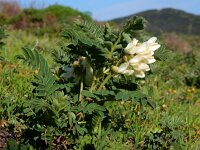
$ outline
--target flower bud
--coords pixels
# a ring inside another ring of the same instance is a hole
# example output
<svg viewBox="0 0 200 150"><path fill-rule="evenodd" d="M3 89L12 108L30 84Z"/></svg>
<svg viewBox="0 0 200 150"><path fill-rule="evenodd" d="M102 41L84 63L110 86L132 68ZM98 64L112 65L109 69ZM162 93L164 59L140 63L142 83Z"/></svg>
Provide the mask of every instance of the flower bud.
<svg viewBox="0 0 200 150"><path fill-rule="evenodd" d="M125 55L124 57L123 55L123 59L126 63L128 61L128 57Z"/></svg>
<svg viewBox="0 0 200 150"><path fill-rule="evenodd" d="M72 65L74 67L80 66L79 65L79 61L74 61Z"/></svg>
<svg viewBox="0 0 200 150"><path fill-rule="evenodd" d="M115 73L118 73L118 67L116 66L111 66L111 70Z"/></svg>
<svg viewBox="0 0 200 150"><path fill-rule="evenodd" d="M86 57L82 56L80 58L81 62L82 61L86 60Z"/></svg>
<svg viewBox="0 0 200 150"><path fill-rule="evenodd" d="M88 86L91 86L93 81L93 68L90 66L89 65L86 69L86 73L84 77L85 84Z"/></svg>

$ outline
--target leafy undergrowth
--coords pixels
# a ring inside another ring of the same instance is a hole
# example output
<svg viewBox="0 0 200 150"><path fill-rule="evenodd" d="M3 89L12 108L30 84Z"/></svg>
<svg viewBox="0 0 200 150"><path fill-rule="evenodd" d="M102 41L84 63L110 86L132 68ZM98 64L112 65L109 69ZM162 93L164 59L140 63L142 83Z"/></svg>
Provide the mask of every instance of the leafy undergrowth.
<svg viewBox="0 0 200 150"><path fill-rule="evenodd" d="M99 150L104 149L130 150L135 149L198 149L200 145L199 138L200 140L200 85L200 63L198 58L200 55L198 45L193 45L194 49L191 55L165 50L162 47L155 52L156 63L150 65L151 71L145 73L145 78L139 79L134 76L127 76L115 72L110 69L113 64L117 66L124 61L123 50L129 42L128 41L139 34L141 39L145 40L149 38L143 36L137 31L143 29L143 22L141 18L133 18L137 20L129 21L124 30L119 32L113 30L108 26L101 28L90 22L79 22L72 27L65 29L61 34L62 38L37 37L20 31L11 31L7 32L8 37L2 35L0 39L6 45L2 45L0 53L1 58L0 67L0 148L13 150L30 149L83 149L90 150L95 149ZM94 70L91 74L91 68Z"/></svg>

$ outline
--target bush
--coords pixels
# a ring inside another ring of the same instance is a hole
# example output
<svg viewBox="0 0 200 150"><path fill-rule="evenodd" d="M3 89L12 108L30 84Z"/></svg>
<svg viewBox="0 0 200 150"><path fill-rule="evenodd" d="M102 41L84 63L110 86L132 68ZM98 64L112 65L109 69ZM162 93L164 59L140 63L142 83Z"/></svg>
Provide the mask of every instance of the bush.
<svg viewBox="0 0 200 150"><path fill-rule="evenodd" d="M63 38L59 49L53 51L53 57L56 64L52 70L43 56L39 53L37 49L32 50L28 48L23 49L24 55L17 57L23 59L25 63L32 67L35 73L34 79L32 82L34 89L28 97L30 98L28 102L24 104L23 112L20 113L21 123L28 128L24 130L21 139L25 140L34 147L40 148L73 149L104 149L111 144L105 140L111 135L113 135L113 142L118 139L115 130L118 132L123 125L131 126L131 123L127 125L120 112L113 116L112 113L116 108L112 106L120 106L120 103L128 103L127 107L133 108L137 105L144 108L148 105L154 107L153 103L147 99L147 95L141 92L137 85L137 77L144 78L144 74L145 70L141 71L141 75L137 72L133 74L133 70L128 70L125 72L120 72L116 71L117 66L123 66L127 60L123 58L131 59L137 56L126 53L123 49L132 41L128 30L142 30L144 27L142 18L134 17L133 21L129 21L125 27L125 30L117 31L113 31L108 25L102 28L98 26L93 22L84 21L76 22L74 25L66 27L61 34ZM151 38L149 42L152 41L153 47L157 49L161 46L155 42L156 38ZM121 134L120 142L123 143L123 134L127 134L125 129ZM146 47L150 52L151 43ZM133 67L129 66L129 69L136 69ZM134 111L129 114L134 115ZM127 71L132 73L127 74ZM144 60L147 64L148 61ZM141 57L143 59L147 57ZM154 59L153 55L151 58ZM145 66L150 67L146 64Z"/></svg>
<svg viewBox="0 0 200 150"><path fill-rule="evenodd" d="M11 24L14 29L23 29L37 34L38 35L42 35L46 33L53 33L60 32L62 24L72 24L76 19L80 20L81 19L91 20L91 17L85 14L73 9L72 8L59 5L53 5L46 8L42 9L29 8L23 10L17 15L9 18L5 21L9 24Z"/></svg>

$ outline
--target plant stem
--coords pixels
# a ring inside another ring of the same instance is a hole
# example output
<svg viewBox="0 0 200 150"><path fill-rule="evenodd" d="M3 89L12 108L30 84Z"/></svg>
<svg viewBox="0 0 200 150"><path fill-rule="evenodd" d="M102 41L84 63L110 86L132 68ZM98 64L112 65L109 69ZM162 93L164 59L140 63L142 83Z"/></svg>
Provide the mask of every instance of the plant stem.
<svg viewBox="0 0 200 150"><path fill-rule="evenodd" d="M112 57L113 53L115 50L117 45L120 41L121 37L121 34L119 37L112 47L110 53L110 59Z"/></svg>
<svg viewBox="0 0 200 150"><path fill-rule="evenodd" d="M91 86L89 90L91 93L95 88L95 81L93 81Z"/></svg>
<svg viewBox="0 0 200 150"><path fill-rule="evenodd" d="M98 91L101 90L111 77L112 77L110 73L104 80L98 89Z"/></svg>
<svg viewBox="0 0 200 150"><path fill-rule="evenodd" d="M82 96L83 86L83 79L81 79L80 88L79 98L79 102L83 101L82 100Z"/></svg>

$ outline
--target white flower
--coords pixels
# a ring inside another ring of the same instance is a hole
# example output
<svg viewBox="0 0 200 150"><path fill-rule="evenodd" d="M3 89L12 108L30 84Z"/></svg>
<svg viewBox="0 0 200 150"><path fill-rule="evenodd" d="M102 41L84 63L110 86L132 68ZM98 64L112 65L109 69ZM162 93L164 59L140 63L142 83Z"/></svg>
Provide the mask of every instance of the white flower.
<svg viewBox="0 0 200 150"><path fill-rule="evenodd" d="M133 70L125 70L122 74L129 76L134 74L135 71Z"/></svg>
<svg viewBox="0 0 200 150"><path fill-rule="evenodd" d="M127 68L131 65L128 63L124 63L122 64L117 68L117 72L122 74L129 75L127 76L132 75L133 75L134 72L135 71Z"/></svg>
<svg viewBox="0 0 200 150"><path fill-rule="evenodd" d="M126 48L125 49L125 53L130 54L134 54L135 53L135 49L132 48L135 48L138 42L138 40L134 38L132 42L128 44Z"/></svg>
<svg viewBox="0 0 200 150"><path fill-rule="evenodd" d="M139 72L135 72L135 76L139 78L144 78L145 77L145 73L142 71L137 71Z"/></svg>
<svg viewBox="0 0 200 150"><path fill-rule="evenodd" d="M128 66L129 68L129 63L125 63L121 64L118 68L118 73L123 73L126 69L127 71Z"/></svg>
<svg viewBox="0 0 200 150"><path fill-rule="evenodd" d="M139 71L149 71L150 70L149 65L148 65L144 63L140 63L136 64L134 67L133 65L134 69L134 70Z"/></svg>
<svg viewBox="0 0 200 150"><path fill-rule="evenodd" d="M147 41L143 43L138 43L138 41L137 39L133 39L133 41L127 45L127 46L124 50L126 59L124 59L125 62L120 65L121 66L115 68L117 71L117 73L128 75L134 75L139 78L144 78L145 76L145 72L150 70L149 64L154 63L156 60L153 55L154 55L154 51L158 49L160 46L160 44L156 43L157 38L156 37L152 37Z"/></svg>
<svg viewBox="0 0 200 150"><path fill-rule="evenodd" d="M134 70L130 69L127 68L131 65L128 63L124 63L122 64L118 67L114 66L112 66L112 71L114 71L116 73L125 74L123 75L128 75L129 76L134 74Z"/></svg>
<svg viewBox="0 0 200 150"><path fill-rule="evenodd" d="M132 42L128 44L126 48L124 49L125 53L130 54L149 54L149 52L152 56L154 53L152 53L160 47L160 45L154 41L158 40L157 39L156 37L153 37L148 40L148 41L141 44L142 43L138 43L138 40L134 39L133 40Z"/></svg>
<svg viewBox="0 0 200 150"><path fill-rule="evenodd" d="M135 56L129 60L129 62L132 66L132 63L134 65L136 63L145 63L150 64L155 62L156 61L154 57L151 55L137 55Z"/></svg>
<svg viewBox="0 0 200 150"><path fill-rule="evenodd" d="M154 42L158 39L155 37L150 38L147 42L148 43L156 43Z"/></svg>

